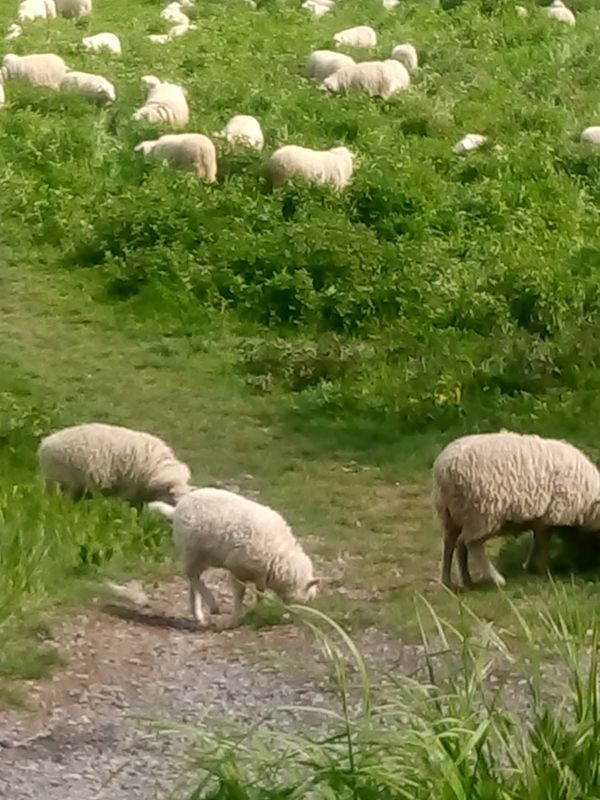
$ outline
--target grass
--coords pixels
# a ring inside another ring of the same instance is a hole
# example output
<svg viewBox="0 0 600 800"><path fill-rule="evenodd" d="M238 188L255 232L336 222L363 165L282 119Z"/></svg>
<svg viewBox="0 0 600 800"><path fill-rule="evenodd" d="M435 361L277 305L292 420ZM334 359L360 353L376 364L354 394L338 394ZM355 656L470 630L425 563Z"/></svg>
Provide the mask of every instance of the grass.
<svg viewBox="0 0 600 800"><path fill-rule="evenodd" d="M597 340L599 223L597 197L598 155L575 141L600 107L600 68L594 56L600 10L595 3L573 3L579 16L575 30L559 27L535 12L527 24L516 19L509 3L468 1L447 13L432 2L404 1L394 12L348 0L318 22L290 4L266 2L255 12L239 2L198 5L199 30L160 48L144 38L161 27L155 5L102 0L90 21L33 23L12 46L18 52L56 50L74 67L101 72L116 83L119 99L114 108L102 112L77 99L11 85L0 122L0 157L7 166L0 178L0 440L0 626L9 682L18 674L24 648L42 665L46 646L35 625L52 625L59 610L88 601L99 579L172 569L167 527L109 500L76 505L43 494L36 476L34 452L40 437L59 425L97 419L148 429L166 438L191 465L197 483L228 481L260 491L264 501L282 510L320 563L327 589L319 606L349 627L376 623L407 637L419 634L412 599L418 592L454 620L462 607L437 586L440 532L430 510L428 482L431 460L442 445L461 432L508 427L567 437L599 456ZM254 113L262 120L269 148L289 141L322 148L345 141L361 155L354 182L343 196L301 185L269 193L258 175L260 157L221 152L219 182L213 188L133 157L133 144L157 132L133 125L129 115L144 99L138 78L150 72L184 83L191 95L191 131L216 132L233 113ZM359 18L381 30L380 56L399 41L414 40L423 61L410 92L385 103L358 96L326 98L300 76L303 57ZM549 584L523 576L519 566L524 542L504 542L498 557L509 578L507 594L533 627L555 596ZM592 618L596 603L597 573L566 571L558 577L568 589L569 605ZM481 590L467 600L477 614L515 638L522 634L496 592ZM113 29L123 37L124 58L84 54L77 45L83 34ZM468 131L488 133L492 144L466 160L452 157L451 146Z"/></svg>

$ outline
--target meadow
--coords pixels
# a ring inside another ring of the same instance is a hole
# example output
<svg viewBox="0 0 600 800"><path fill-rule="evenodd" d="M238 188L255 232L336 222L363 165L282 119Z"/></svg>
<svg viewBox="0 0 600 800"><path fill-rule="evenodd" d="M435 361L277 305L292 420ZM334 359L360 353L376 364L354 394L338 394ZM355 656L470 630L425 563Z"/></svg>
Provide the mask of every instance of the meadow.
<svg viewBox="0 0 600 800"><path fill-rule="evenodd" d="M146 429L165 437L191 466L197 483L229 482L253 490L287 516L329 580L319 606L348 627L375 624L410 638L418 629L412 599L419 593L452 617L459 607L437 584L441 533L429 506L429 469L438 448L461 433L506 427L568 438L600 457L597 350L600 300L600 154L578 142L582 128L600 121L600 64L596 57L600 2L572 2L579 19L574 29L553 22L531 3L527 20L517 18L512 2L468 0L446 10L431 0L405 0L392 12L373 0L340 0L333 12L316 21L294 3L200 0L191 13L199 29L162 47L148 42L147 34L161 32L160 2L99 0L90 20L35 22L2 52L59 52L71 67L105 74L117 87L117 103L103 112L76 98L10 85L0 117L0 622L0 693L13 700L21 678L44 674L61 660L50 638L64 611L90 601L103 577L160 577L176 570L165 528L156 519L109 500L77 505L44 494L36 474L35 451L40 437L58 426L95 419ZM181 83L190 91L190 129L212 135L236 112L258 117L268 142L264 155L219 150L219 181L211 186L135 156L133 147L157 131L129 119L146 95L139 78L146 73ZM357 56L387 57L396 43L412 41L422 59L410 90L384 102L357 95L330 98L301 76L304 59L313 49L329 47L334 31L367 22L380 32L379 46ZM266 154L285 142L323 148L345 143L358 154L354 180L343 195L301 183L271 192L260 175ZM539 614L556 602L548 583L521 574L525 540L501 544L499 558L508 579L507 595L537 632ZM592 623L596 615L594 570L570 572L567 558L556 552L566 600ZM491 590L469 596L469 607L517 640L524 639L507 605ZM120 34L123 58L83 53L81 36L106 30ZM487 134L489 145L463 159L451 153L453 145L468 132ZM13 9L2 4L0 26L14 21Z"/></svg>

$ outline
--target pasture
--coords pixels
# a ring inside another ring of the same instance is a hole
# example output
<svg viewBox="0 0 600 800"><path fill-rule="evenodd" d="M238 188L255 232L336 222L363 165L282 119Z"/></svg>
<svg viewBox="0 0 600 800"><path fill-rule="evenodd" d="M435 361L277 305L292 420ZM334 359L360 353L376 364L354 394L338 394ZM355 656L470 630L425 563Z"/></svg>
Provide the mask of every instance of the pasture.
<svg viewBox="0 0 600 800"><path fill-rule="evenodd" d="M508 582L505 594L482 588L460 602L438 587L441 533L428 499L431 462L440 448L458 434L502 427L568 438L594 458L600 457L598 340L600 300L600 151L578 141L583 128L600 122L600 64L596 58L600 2L573 0L575 28L551 20L532 2L524 20L507 0L466 0L446 10L435 0L404 0L389 12L376 0L342 0L318 21L292 1L260 0L255 10L241 0L200 0L188 12L198 28L162 46L147 39L169 28L159 17L161 2L97 0L90 18L28 22L21 38L3 44L2 53L57 52L71 68L102 74L116 86L117 101L106 109L47 90L6 83L7 104L0 111L0 673L0 697L10 703L26 696L21 681L62 669L53 634L69 615L103 597L103 579L161 581L179 573L163 521L109 499L77 504L43 493L34 457L40 437L61 426L96 419L150 431L166 439L190 466L196 483L234 485L283 512L326 578L318 607L355 632L372 625L410 642L420 634L414 599L421 594L446 618L457 621L467 607L520 647L528 647L516 610L541 648L557 635L540 616L557 606L556 588L522 573L526 537L495 547ZM133 153L136 144L160 131L130 118L147 96L139 78L149 73L187 88L191 117L186 129L213 137L235 113L252 114L260 120L266 140L264 153L237 151L218 142L218 180L212 186ZM360 94L328 95L302 75L305 58L314 49L331 48L334 32L358 24L371 24L380 35L376 48L343 50L360 60L388 58L395 43L412 42L420 55L409 89L385 101ZM301 182L270 191L260 171L267 156L284 143L322 149L344 144L357 153L353 181L343 193ZM595 627L597 575L556 548L556 563L565 632ZM103 31L116 32L123 45L123 57L82 51L81 37ZM467 133L485 134L487 145L463 158L452 147ZM15 21L16 0L0 8L0 29ZM257 612L248 623L264 624Z"/></svg>

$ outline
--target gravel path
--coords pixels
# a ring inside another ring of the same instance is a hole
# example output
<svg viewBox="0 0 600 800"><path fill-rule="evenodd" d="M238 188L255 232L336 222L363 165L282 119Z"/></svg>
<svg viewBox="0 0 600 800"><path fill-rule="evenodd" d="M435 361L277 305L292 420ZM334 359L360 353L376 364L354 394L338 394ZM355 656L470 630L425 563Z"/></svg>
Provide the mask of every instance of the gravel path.
<svg viewBox="0 0 600 800"><path fill-rule="evenodd" d="M327 671L321 657L299 627L290 625L271 630L194 630L188 621L185 584L179 581L151 592L152 615L121 606L94 610L71 619L59 634L58 644L68 664L49 681L29 684L32 712L12 711L0 713L0 797L12 800L149 800L169 796L185 798L184 757L190 742L181 734L156 732L139 717L166 722L209 724L211 717L292 728L304 727L308 722L277 709L285 705L322 706L334 701L327 688ZM410 671L418 661L418 648L403 646L374 630L363 635L361 644L375 660Z"/></svg>

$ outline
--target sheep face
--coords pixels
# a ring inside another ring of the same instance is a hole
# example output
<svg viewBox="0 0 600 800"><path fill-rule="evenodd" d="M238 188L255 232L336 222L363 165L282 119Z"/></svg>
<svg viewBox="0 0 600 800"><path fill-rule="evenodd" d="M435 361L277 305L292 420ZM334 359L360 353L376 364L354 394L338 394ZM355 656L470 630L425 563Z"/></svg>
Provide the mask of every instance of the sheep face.
<svg viewBox="0 0 600 800"><path fill-rule="evenodd" d="M151 154L156 144L156 140L147 140L142 142L135 146L134 152L140 153L144 156Z"/></svg>

